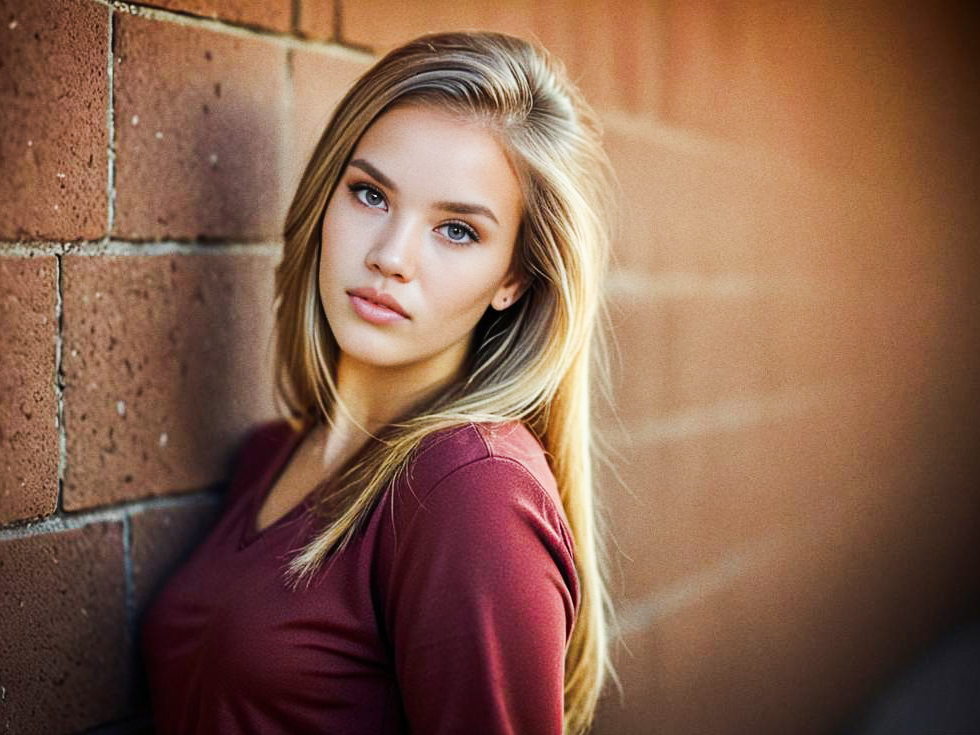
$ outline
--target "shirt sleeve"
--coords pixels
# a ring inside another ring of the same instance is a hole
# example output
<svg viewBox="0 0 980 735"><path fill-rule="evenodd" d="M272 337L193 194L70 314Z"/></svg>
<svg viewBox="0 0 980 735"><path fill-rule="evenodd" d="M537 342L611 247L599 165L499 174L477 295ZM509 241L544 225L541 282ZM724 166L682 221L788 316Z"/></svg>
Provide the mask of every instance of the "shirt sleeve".
<svg viewBox="0 0 980 735"><path fill-rule="evenodd" d="M549 735L562 733L564 656L579 599L571 536L553 498L521 463L502 457L489 457L464 465L439 482L418 504L398 534L386 606L388 634L393 645L395 669L411 731L436 735L443 733Z"/></svg>

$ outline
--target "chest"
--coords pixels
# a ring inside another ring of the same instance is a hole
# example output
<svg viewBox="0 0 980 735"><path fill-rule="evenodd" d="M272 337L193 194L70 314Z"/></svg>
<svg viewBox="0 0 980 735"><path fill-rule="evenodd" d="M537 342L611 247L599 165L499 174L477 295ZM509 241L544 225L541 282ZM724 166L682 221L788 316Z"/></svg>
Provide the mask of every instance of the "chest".
<svg viewBox="0 0 980 735"><path fill-rule="evenodd" d="M168 701L155 703L157 708L183 712L208 708L208 701L242 702L243 706L295 711L320 723L332 713L364 710L364 722L373 722L389 701L396 682L373 591L372 535L370 530L331 558L310 586L291 587L285 574L287 562L309 535L309 517L299 513L256 534L247 528L254 515L244 508L226 515L186 565L169 582L151 608L143 625L143 645L152 687Z"/></svg>

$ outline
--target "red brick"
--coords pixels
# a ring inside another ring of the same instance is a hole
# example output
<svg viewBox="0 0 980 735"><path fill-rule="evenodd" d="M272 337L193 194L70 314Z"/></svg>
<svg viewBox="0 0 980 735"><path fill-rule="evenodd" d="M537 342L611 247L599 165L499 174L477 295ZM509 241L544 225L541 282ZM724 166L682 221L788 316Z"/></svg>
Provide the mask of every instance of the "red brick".
<svg viewBox="0 0 980 735"><path fill-rule="evenodd" d="M768 325L762 299L750 296L719 296L677 298L668 305L671 334L670 344L665 346L671 353L671 387L669 402L675 410L722 401L740 396L761 394L771 386Z"/></svg>
<svg viewBox="0 0 980 735"><path fill-rule="evenodd" d="M613 692L604 700L596 730L604 733L641 731L639 724L655 722L666 732L758 733L828 732L869 693L893 674L894 669L952 620L978 578L970 555L969 531L963 523L953 524L954 541L940 539L939 524L925 532L931 521L899 521L908 510L899 506L878 512L867 506L858 518L814 517L793 534L773 538L768 556L764 542L756 554L735 555L651 598L651 626L626 637L632 656L620 656L626 701L622 708ZM693 535L687 543L697 546L700 537Z"/></svg>
<svg viewBox="0 0 980 735"><path fill-rule="evenodd" d="M0 597L0 681L3 685L3 723L7 731L27 734L81 731L124 715L132 671L132 650L128 647L123 578L122 528L119 522L94 523L74 530L0 541L0 576L3 580L3 593Z"/></svg>
<svg viewBox="0 0 980 735"><path fill-rule="evenodd" d="M662 72L660 11L654 4L640 0L604 4L580 0L571 4L563 0L551 2L535 4L528 28L519 34L538 38L541 43L565 63L571 77L582 90L590 104L601 110L615 110L651 117L660 106Z"/></svg>
<svg viewBox="0 0 980 735"><path fill-rule="evenodd" d="M746 414L740 426L737 417L729 428L717 428L707 420L671 435L669 415L660 420L668 427L660 437L644 438L641 428L627 433L616 447L622 457L614 464L626 488L622 489L606 477L602 486L613 501L610 505L620 550L632 560L623 587L625 598L638 599L676 583L759 539L798 530L814 518L839 517L841 524L862 513L866 486L852 483L855 477L871 477L899 459L899 452L878 450L872 431L875 424L887 425L891 434L907 429L909 418L874 404L877 399L856 385L849 389L796 398L786 394L780 407L777 398L746 405L744 411L758 410L759 415Z"/></svg>
<svg viewBox="0 0 980 735"><path fill-rule="evenodd" d="M759 255L765 234L757 221L760 210L769 205L764 197L772 187L765 185L771 175L738 156L731 155L720 147L653 126L628 125L611 121L608 125L605 144L620 183L620 218L614 250L620 267L630 270L661 271L708 274L754 272L761 266Z"/></svg>
<svg viewBox="0 0 980 735"><path fill-rule="evenodd" d="M442 0L427 3L416 0L388 6L378 0L363 0L359 2L342 2L340 36L343 41L383 52L398 44L422 34L437 31L473 28L518 33L529 26L529 10L512 0L491 4L475 2L453 2ZM304 11L310 0L303 0Z"/></svg>
<svg viewBox="0 0 980 735"><path fill-rule="evenodd" d="M261 40L122 14L118 16L115 65L116 201L114 235L136 239L192 239L197 237L266 240L280 238L285 207L282 186L286 116L286 52L281 46Z"/></svg>
<svg viewBox="0 0 980 735"><path fill-rule="evenodd" d="M608 701L600 732L634 731L622 723L658 722L667 732L774 733L790 731L825 732L921 645L975 601L980 576L973 557L980 526L975 489L977 459L969 446L976 435L977 408L957 413L946 404L967 402L968 384L951 378L960 366L938 370L936 365L899 367L889 376L868 375L818 395L800 412L649 447L619 447L629 459L639 458L643 472L624 479L640 492L639 500L612 503L620 549L635 560L627 569L623 610L637 612L636 602L648 601L648 627L627 639L636 658L625 662L626 709Z"/></svg>
<svg viewBox="0 0 980 735"><path fill-rule="evenodd" d="M303 170L336 105L350 86L371 64L366 60L356 60L348 56L342 56L314 51L293 51L291 58L293 93L293 113L291 117L293 130L290 141L288 170L284 179L287 191L291 196L299 182Z"/></svg>
<svg viewBox="0 0 980 735"><path fill-rule="evenodd" d="M54 256L37 256L33 258L0 257L0 405L0 523L47 515L56 509L58 491L58 442L55 361L58 324L56 311L57 289L57 262Z"/></svg>
<svg viewBox="0 0 980 735"><path fill-rule="evenodd" d="M663 694L657 687L659 670L657 656L660 642L656 633L647 632L646 635L634 635L614 644L612 658L623 687L622 696L612 681L607 685L599 702L591 735L619 735L647 733L651 731L651 723L657 723L655 715L657 704L655 697ZM658 731L658 727L654 727L653 732Z"/></svg>
<svg viewBox="0 0 980 735"><path fill-rule="evenodd" d="M150 4L166 9L228 21L232 23L261 27L283 32L289 31L291 23L291 0L154 0Z"/></svg>
<svg viewBox="0 0 980 735"><path fill-rule="evenodd" d="M669 451L662 446L633 444L620 440L607 451L608 463L599 463L598 497L601 516L608 527L606 533L611 575L608 584L616 604L643 596L665 577L666 572L677 574L677 567L660 556L667 547L663 537L669 529L664 525L662 506L672 491L668 469Z"/></svg>
<svg viewBox="0 0 980 735"><path fill-rule="evenodd" d="M973 442L980 420L976 403L977 379L966 376L979 341L976 328L964 330L966 298L957 305L956 294L945 294L949 312L964 315L955 320L922 294L913 292L860 302L848 312L865 320L838 345L834 327L822 327L820 336L810 321L801 322L800 349L783 343L782 351L813 349L808 340L832 356L821 358L832 367L820 376L797 376L778 391L746 396L744 404L723 400L713 406L695 407L678 414L694 418L687 431L670 431L675 415L652 417L652 425L662 429L645 437L641 420L627 427L616 447L623 459L615 465L637 498L624 498L612 505L623 548L630 558L656 561L635 565L626 588L631 594L654 589L717 559L757 537L793 532L817 520L846 529L856 520L874 524L876 514L903 507L951 508L938 524L960 539L976 532L976 501L968 500L978 468ZM943 495L941 504L929 499L937 492Z"/></svg>
<svg viewBox="0 0 980 735"><path fill-rule="evenodd" d="M772 174L747 172L746 179L757 185L757 194L744 200L743 221L758 244L753 246L759 273L780 289L804 292L815 289L839 292L835 297L847 299L852 292L870 289L931 286L962 269L963 256L971 252L967 239L980 234L975 216L953 197L939 206L928 186L906 176L869 185L848 176L826 177L803 169L796 171L774 167Z"/></svg>
<svg viewBox="0 0 980 735"><path fill-rule="evenodd" d="M889 180L908 173L910 165L935 179L946 178L948 169L961 165L956 152L976 151L970 141L978 125L977 68L970 52L975 22L964 5L951 4L930 12L913 5L897 9L874 3L851 4L846 8L756 5L709 5L669 2L663 12L665 48L664 114L672 123L773 150L843 172L848 177Z"/></svg>
<svg viewBox="0 0 980 735"><path fill-rule="evenodd" d="M392 5L373 0L361 0L355 3L343 3L341 15L341 38L346 42L383 51L424 33L475 28L499 31L538 40L563 61L592 104L599 107L649 114L660 104L660 54L658 11L648 3L637 0L611 6L579 1L571 4L557 0L528 4L515 0L493 3L439 1L426 3L420 0Z"/></svg>
<svg viewBox="0 0 980 735"><path fill-rule="evenodd" d="M612 411L596 393L596 419L598 423L613 430L623 425L632 426L662 414L670 405L675 376L672 370L672 351L674 347L674 325L669 307L661 300L613 294L608 307L611 329L610 350L610 371L613 404Z"/></svg>
<svg viewBox="0 0 980 735"><path fill-rule="evenodd" d="M98 238L106 232L107 212L108 87L107 70L109 9L86 0L43 1L5 0L0 11L0 142L0 238L19 240L61 239L66 240Z"/></svg>
<svg viewBox="0 0 980 735"><path fill-rule="evenodd" d="M275 256L196 254L149 256L69 256L64 259L64 405L67 452L63 505L71 510L136 498L201 488L224 478L232 449L250 424L272 415L270 366L272 281Z"/></svg>
<svg viewBox="0 0 980 735"><path fill-rule="evenodd" d="M335 39L337 35L335 21L338 0L301 0L297 30L306 36L328 40Z"/></svg>
<svg viewBox="0 0 980 735"><path fill-rule="evenodd" d="M187 557L204 536L214 522L219 505L215 498L196 499L180 506L149 509L131 516L130 520L132 537L131 546L134 598L137 615L141 616L147 605L167 579Z"/></svg>
<svg viewBox="0 0 980 735"><path fill-rule="evenodd" d="M882 180L874 185L844 176L829 176L807 166L795 164L758 150L744 150L660 127L627 124L617 119L607 125L607 147L620 183L621 216L615 251L621 269L744 278L752 288L789 292L828 288L844 295L855 290L912 283L927 285L961 270L972 252L967 240L980 234L980 222L959 196L938 207L935 193L916 179ZM975 254L969 268L978 269Z"/></svg>
<svg viewBox="0 0 980 735"><path fill-rule="evenodd" d="M775 294L766 299L767 334L771 344L773 376L779 384L801 385L823 383L844 377L869 379L892 384L910 379L922 380L932 371L931 380L938 380L948 370L942 365L934 362L940 353L956 349L954 345L945 343L949 322L956 318L951 289L919 286L911 279L905 288L898 287L849 291L826 284L820 290L800 288L800 292ZM961 332L954 342L963 342L967 334Z"/></svg>

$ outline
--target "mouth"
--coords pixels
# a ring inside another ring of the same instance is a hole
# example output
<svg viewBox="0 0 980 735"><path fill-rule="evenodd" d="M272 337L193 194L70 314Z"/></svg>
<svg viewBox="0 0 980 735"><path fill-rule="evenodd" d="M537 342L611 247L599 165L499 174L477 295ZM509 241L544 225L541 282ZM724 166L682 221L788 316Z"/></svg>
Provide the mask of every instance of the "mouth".
<svg viewBox="0 0 980 735"><path fill-rule="evenodd" d="M365 320L377 324L388 324L410 319L409 315L392 296L378 292L373 289L366 288L362 289L353 289L346 292L354 311Z"/></svg>

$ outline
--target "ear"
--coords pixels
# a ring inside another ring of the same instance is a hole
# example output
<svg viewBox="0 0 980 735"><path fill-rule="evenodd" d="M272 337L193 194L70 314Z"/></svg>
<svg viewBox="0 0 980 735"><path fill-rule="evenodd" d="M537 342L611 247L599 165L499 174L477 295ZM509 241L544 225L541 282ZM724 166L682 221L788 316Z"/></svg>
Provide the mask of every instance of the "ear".
<svg viewBox="0 0 980 735"><path fill-rule="evenodd" d="M524 292L529 284L528 279L517 274L512 274L507 276L494 295L491 301L491 307L498 311L502 311L516 303Z"/></svg>

